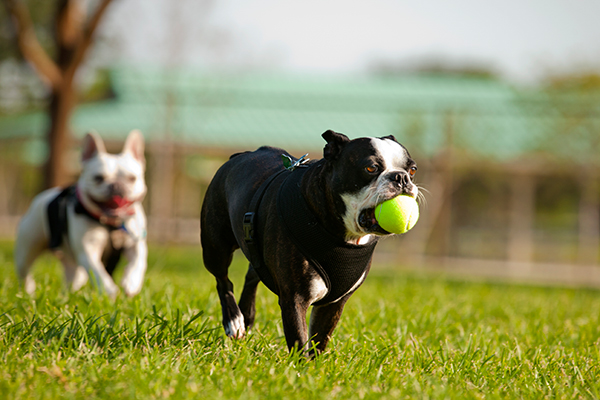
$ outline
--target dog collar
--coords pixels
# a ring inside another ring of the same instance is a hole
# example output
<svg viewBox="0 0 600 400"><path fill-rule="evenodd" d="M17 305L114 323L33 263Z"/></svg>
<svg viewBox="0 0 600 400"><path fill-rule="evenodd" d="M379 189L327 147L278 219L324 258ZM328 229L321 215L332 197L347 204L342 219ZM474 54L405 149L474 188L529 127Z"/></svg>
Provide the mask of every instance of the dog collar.
<svg viewBox="0 0 600 400"><path fill-rule="evenodd" d="M103 217L85 207L78 192L76 185L72 185L62 190L56 197L49 202L46 211L48 219L49 231L49 249L57 249L61 246L63 239L68 233L67 209L69 204L73 204L75 213L84 215L89 218L100 223L110 230L124 229L129 234L130 234L124 227L123 221L108 221L102 218Z"/></svg>

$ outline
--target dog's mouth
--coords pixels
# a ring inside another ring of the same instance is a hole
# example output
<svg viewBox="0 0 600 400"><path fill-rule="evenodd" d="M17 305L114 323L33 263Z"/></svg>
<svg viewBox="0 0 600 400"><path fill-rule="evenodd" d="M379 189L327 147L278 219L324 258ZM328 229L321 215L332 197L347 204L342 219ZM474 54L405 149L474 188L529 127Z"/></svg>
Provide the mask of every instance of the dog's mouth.
<svg viewBox="0 0 600 400"><path fill-rule="evenodd" d="M387 235L391 233L380 227L375 217L375 208L369 208L361 211L358 218L358 222L360 227L367 233L372 233L374 234Z"/></svg>
<svg viewBox="0 0 600 400"><path fill-rule="evenodd" d="M107 200L99 201L90 197L93 202L99 207L107 214L118 214L122 210L129 208L134 202L127 199L121 196L115 195Z"/></svg>

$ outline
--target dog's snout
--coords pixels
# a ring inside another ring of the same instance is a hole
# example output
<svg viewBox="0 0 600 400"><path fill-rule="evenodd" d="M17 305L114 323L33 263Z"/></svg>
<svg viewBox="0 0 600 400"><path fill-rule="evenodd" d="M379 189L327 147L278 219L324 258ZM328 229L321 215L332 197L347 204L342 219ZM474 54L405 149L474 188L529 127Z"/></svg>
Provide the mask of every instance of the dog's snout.
<svg viewBox="0 0 600 400"><path fill-rule="evenodd" d="M125 192L125 185L121 182L115 182L108 185L108 188L112 196L113 195L117 195L122 196Z"/></svg>
<svg viewBox="0 0 600 400"><path fill-rule="evenodd" d="M388 175L388 182L391 184L390 189L396 194L406 194L416 198L416 186L412 182L410 177L408 173L404 171L394 171Z"/></svg>
<svg viewBox="0 0 600 400"><path fill-rule="evenodd" d="M395 182L401 186L407 186L411 183L410 180L409 174L403 171L397 171L393 173L392 174L391 180Z"/></svg>

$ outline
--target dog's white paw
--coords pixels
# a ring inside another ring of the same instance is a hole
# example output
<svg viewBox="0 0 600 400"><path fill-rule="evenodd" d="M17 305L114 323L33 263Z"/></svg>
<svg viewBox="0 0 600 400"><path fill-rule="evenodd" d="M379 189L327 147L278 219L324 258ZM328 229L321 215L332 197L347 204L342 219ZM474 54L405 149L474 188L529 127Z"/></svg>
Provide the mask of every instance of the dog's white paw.
<svg viewBox="0 0 600 400"><path fill-rule="evenodd" d="M36 285L35 281L31 275L27 275L24 280L23 285L25 291L30 295L34 295L36 289Z"/></svg>
<svg viewBox="0 0 600 400"><path fill-rule="evenodd" d="M142 283L143 283L141 278L133 274L129 274L129 275L123 278L121 282L121 286L128 297L132 297L140 293L142 288Z"/></svg>
<svg viewBox="0 0 600 400"><path fill-rule="evenodd" d="M246 332L245 327L243 315L240 313L235 317L231 320L224 324L224 328L227 336L236 339L240 339L244 337Z"/></svg>
<svg viewBox="0 0 600 400"><path fill-rule="evenodd" d="M118 286L111 282L109 283L105 283L103 287L99 290L102 292L112 299L116 298L120 290Z"/></svg>
<svg viewBox="0 0 600 400"><path fill-rule="evenodd" d="M87 271L82 267L77 267L73 276L73 278L71 284L71 290L76 291L77 291L83 287L87 282L89 277Z"/></svg>

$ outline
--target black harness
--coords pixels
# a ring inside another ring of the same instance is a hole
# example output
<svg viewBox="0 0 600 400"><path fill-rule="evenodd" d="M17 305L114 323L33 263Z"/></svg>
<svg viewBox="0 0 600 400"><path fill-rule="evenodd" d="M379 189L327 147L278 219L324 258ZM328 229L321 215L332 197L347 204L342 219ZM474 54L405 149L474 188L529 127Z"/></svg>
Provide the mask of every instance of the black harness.
<svg viewBox="0 0 600 400"><path fill-rule="evenodd" d="M72 185L62 190L47 206L47 213L50 237L49 242L49 247L52 251L58 249L62 244L64 237L68 235L68 228L67 209L69 204L74 204L74 213L83 215L101 224L110 231L112 231L123 228L106 224L102 224L99 218L89 212L81 203L77 197L77 193L76 185ZM108 273L112 275L122 253L122 249L115 249L111 242L103 254L103 262Z"/></svg>
<svg viewBox="0 0 600 400"><path fill-rule="evenodd" d="M249 250L251 263L261 280L271 291L278 294L277 285L265 265L255 233L255 227L258 209L265 191L275 179L282 174L287 175L281 185L276 199L278 216L287 234L310 263L318 272L326 284L328 291L325 297L313 304L318 306L332 303L337 301L346 294L369 272L372 255L378 240L365 245L356 245L348 243L334 236L322 226L308 207L300 189L301 180L308 168L303 166L291 171L284 169L274 174L263 183L252 199L249 212L245 214L244 219L245 241Z"/></svg>
<svg viewBox="0 0 600 400"><path fill-rule="evenodd" d="M68 234L68 230L67 209L69 204L75 204L75 212L79 214L84 214L91 218L96 220L81 204L77 199L76 190L76 185L72 185L62 190L47 206L47 214L49 225L50 236L49 245L49 249L56 249L61 246L64 236Z"/></svg>

